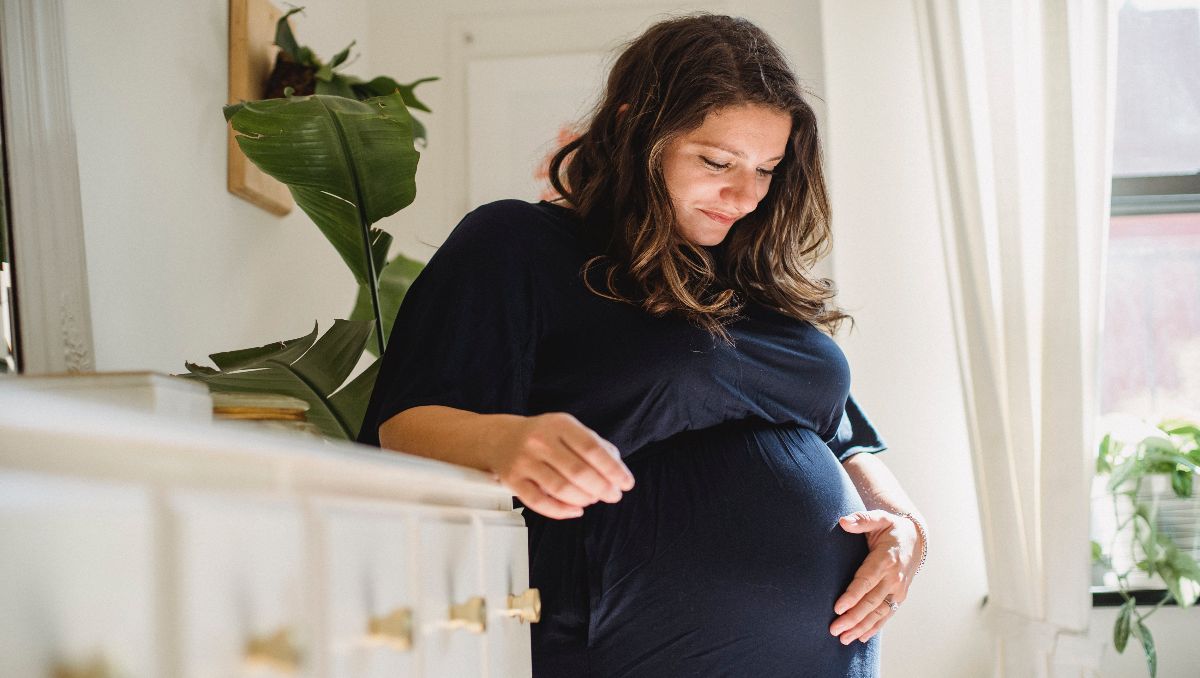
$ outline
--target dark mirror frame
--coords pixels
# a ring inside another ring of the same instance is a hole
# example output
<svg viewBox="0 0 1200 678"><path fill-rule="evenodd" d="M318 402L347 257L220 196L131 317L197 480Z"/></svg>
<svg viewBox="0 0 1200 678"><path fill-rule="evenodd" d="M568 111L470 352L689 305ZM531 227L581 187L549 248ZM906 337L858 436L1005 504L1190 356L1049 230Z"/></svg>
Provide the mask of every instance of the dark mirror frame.
<svg viewBox="0 0 1200 678"><path fill-rule="evenodd" d="M11 220L7 210L10 201L7 191L8 164L3 139L4 124L3 85L3 78L0 76L0 375L14 374L20 370L20 356L17 348L16 335L19 334L18 321L14 305L14 297L11 284L12 261L10 256L11 248L9 225Z"/></svg>

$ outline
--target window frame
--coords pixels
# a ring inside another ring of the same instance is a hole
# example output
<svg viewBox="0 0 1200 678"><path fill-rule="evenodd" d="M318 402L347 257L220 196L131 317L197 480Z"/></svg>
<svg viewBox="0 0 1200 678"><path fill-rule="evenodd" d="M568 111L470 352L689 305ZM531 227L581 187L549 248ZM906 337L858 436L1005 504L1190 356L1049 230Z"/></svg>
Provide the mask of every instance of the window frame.
<svg viewBox="0 0 1200 678"><path fill-rule="evenodd" d="M1112 179L1112 193L1110 205L1110 216L1161 215L1200 212L1200 172L1193 174L1175 174L1132 176L1117 176ZM1126 602L1116 589L1100 586L1091 586L1092 608L1119 607ZM1137 589L1130 591L1138 606L1152 606L1159 603L1167 594L1167 589L1159 588ZM1177 606L1176 600L1166 601L1165 606Z"/></svg>
<svg viewBox="0 0 1200 678"><path fill-rule="evenodd" d="M1112 195L1110 205L1110 216L1123 216L1161 214L1192 213L1200 212L1200 172L1193 174L1177 174L1134 176L1120 176L1112 178Z"/></svg>

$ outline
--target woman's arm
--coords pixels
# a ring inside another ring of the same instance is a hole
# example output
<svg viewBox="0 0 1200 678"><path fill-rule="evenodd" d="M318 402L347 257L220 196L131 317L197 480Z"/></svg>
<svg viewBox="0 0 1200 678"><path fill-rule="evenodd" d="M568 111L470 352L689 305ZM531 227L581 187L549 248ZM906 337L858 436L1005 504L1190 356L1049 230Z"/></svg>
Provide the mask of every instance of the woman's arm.
<svg viewBox="0 0 1200 678"><path fill-rule="evenodd" d="M852 480L867 510L883 509L893 513L912 513L923 519L921 514L882 460L872 453L860 452L843 462L843 466Z"/></svg>
<svg viewBox="0 0 1200 678"><path fill-rule="evenodd" d="M379 427L380 447L412 453L490 472L514 492L524 505L550 518L569 518L581 516L584 507L600 500L613 504L634 485L634 478L615 447L569 414L560 412L529 416L501 414L482 414L444 406L431 405L408 408L389 418Z"/></svg>
<svg viewBox="0 0 1200 678"><path fill-rule="evenodd" d="M894 514L910 513L925 522L910 499L885 464L870 453L857 453L842 463L868 511L841 517L840 522L844 531L865 534L869 550L868 555L845 592L835 601L834 612L839 615L828 630L845 644L857 640L867 642L894 613L889 609L888 600L897 604L904 601L925 545L923 532L914 521Z"/></svg>
<svg viewBox="0 0 1200 678"><path fill-rule="evenodd" d="M381 448L401 451L490 472L495 472L497 454L495 448L501 430L512 426L523 417L517 415L499 414L486 415L444 406L419 406L402 411L385 421L379 428L379 439Z"/></svg>

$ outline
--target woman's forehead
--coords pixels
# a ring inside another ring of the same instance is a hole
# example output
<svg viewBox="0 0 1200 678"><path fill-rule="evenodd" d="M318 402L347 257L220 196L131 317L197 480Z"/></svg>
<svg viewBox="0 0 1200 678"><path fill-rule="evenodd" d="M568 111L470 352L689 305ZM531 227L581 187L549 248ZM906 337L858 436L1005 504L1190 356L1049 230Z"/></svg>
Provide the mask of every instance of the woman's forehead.
<svg viewBox="0 0 1200 678"><path fill-rule="evenodd" d="M747 105L718 109L709 113L701 126L690 131L682 136L681 140L688 144L704 146L723 151L744 159L758 156L763 162L782 158L791 130L791 117L786 112L759 105Z"/></svg>

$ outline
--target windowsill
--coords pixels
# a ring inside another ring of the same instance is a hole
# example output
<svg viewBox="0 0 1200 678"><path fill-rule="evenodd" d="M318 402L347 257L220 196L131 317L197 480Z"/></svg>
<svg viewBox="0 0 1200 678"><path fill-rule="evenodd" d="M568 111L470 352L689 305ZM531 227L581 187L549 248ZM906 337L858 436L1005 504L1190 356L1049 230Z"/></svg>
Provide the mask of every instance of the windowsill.
<svg viewBox="0 0 1200 678"><path fill-rule="evenodd" d="M1124 604L1124 599L1115 587L1093 586L1091 590L1093 608L1118 607ZM1166 589L1136 589L1129 591L1138 606L1155 606L1167 595ZM1173 599L1163 604L1165 606L1178 606Z"/></svg>

